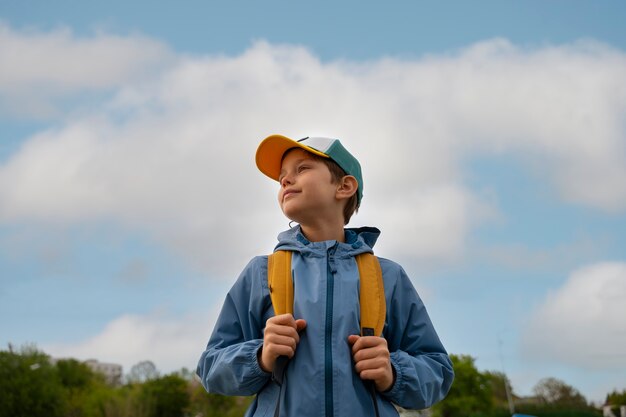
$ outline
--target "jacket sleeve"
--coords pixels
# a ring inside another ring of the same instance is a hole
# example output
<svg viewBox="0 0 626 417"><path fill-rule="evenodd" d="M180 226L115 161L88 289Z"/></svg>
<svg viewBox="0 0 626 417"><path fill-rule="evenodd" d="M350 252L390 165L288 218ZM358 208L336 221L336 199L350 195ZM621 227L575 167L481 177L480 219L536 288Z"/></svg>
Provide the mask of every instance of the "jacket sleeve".
<svg viewBox="0 0 626 417"><path fill-rule="evenodd" d="M454 373L452 363L436 332L423 303L403 269L392 262L381 259L384 274L392 279L385 279L386 293L388 284L392 284L390 289L391 293L387 298L387 321L388 325L384 331L384 335L388 343L391 362L396 374L394 385L382 395L404 408L413 409L425 409L446 397L454 378Z"/></svg>
<svg viewBox="0 0 626 417"><path fill-rule="evenodd" d="M270 380L271 374L264 372L258 364L257 353L263 342L263 330L265 326L265 317L271 304L266 282L267 266L266 257L256 257L249 263L227 295L206 349L202 354L197 367L197 373L208 392L226 395L254 395Z"/></svg>

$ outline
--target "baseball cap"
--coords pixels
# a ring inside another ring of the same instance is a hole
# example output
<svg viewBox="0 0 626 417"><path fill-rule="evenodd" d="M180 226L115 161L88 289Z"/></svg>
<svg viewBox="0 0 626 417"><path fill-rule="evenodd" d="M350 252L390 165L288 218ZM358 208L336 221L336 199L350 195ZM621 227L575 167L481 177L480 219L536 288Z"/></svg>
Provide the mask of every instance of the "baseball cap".
<svg viewBox="0 0 626 417"><path fill-rule="evenodd" d="M299 148L319 156L333 160L336 163L349 175L353 176L357 179L358 185L357 197L359 204L362 198L363 188L363 183L361 167L357 159L351 154L347 150L338 139L322 137L308 137L298 140L294 140L281 135L271 135L264 139L260 144L256 153L256 162L257 166L262 173L275 180L278 181L281 169L282 157L287 150L294 148Z"/></svg>

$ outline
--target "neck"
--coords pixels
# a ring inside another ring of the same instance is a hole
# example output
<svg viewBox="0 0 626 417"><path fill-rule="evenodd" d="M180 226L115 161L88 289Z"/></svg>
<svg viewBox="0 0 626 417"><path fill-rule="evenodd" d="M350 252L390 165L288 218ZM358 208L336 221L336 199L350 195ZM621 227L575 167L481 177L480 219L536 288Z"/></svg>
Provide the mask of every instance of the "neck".
<svg viewBox="0 0 626 417"><path fill-rule="evenodd" d="M307 239L312 242L318 242L323 241L334 240L340 242L345 242L345 234L343 224L342 222L340 225L317 225L313 226L305 225L301 225L302 232Z"/></svg>

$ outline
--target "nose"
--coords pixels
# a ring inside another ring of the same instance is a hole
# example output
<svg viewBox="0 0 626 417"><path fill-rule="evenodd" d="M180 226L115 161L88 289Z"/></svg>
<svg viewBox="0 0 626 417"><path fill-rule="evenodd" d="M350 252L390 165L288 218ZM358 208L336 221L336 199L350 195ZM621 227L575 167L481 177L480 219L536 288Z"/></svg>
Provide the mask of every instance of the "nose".
<svg viewBox="0 0 626 417"><path fill-rule="evenodd" d="M281 178L280 184L283 188L287 186L292 184L292 179L290 175L288 173Z"/></svg>

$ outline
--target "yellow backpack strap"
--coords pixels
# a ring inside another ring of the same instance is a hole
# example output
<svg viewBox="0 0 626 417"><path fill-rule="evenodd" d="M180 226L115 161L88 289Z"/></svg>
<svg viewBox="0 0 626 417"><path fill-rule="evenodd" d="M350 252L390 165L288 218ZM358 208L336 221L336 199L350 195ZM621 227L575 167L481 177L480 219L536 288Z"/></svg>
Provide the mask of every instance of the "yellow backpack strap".
<svg viewBox="0 0 626 417"><path fill-rule="evenodd" d="M381 268L377 257L370 253L364 253L356 256L360 279L360 310L362 335L372 335L381 336L386 316L386 302ZM293 303L294 299L293 280L291 273L291 251L277 251L268 256L268 284L272 303L276 315L289 313L293 315Z"/></svg>
<svg viewBox="0 0 626 417"><path fill-rule="evenodd" d="M284 314L288 313L293 314L293 281L291 271L291 251L277 251L268 256L268 284L272 303L276 315Z"/></svg>
<svg viewBox="0 0 626 417"><path fill-rule="evenodd" d="M361 334L364 336L381 336L385 322L386 312L386 302L383 282L382 271L377 257L370 253L363 253L356 256L356 260L360 277L360 316Z"/></svg>

